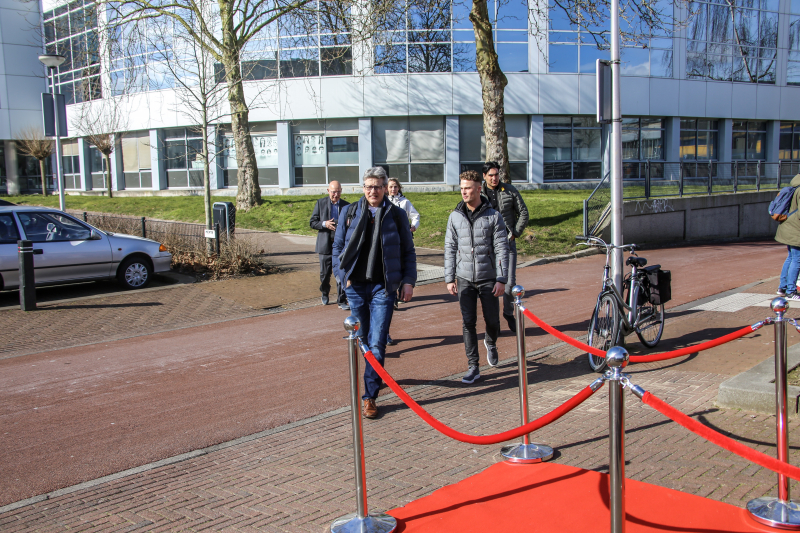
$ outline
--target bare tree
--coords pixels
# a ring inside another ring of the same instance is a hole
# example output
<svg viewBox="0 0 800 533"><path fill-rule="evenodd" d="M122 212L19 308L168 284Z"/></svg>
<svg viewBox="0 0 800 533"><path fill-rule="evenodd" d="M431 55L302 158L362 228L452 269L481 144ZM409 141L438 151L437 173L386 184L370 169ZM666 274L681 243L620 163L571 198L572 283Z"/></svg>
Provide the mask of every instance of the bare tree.
<svg viewBox="0 0 800 533"><path fill-rule="evenodd" d="M88 82L76 83L75 92L81 91L84 96L81 103L74 105L76 111L72 119L72 127L77 136L84 137L88 143L96 148L103 157L104 165L104 184L108 192L109 198L113 197L111 173L111 155L116 150L117 133L125 130L127 126L127 110L125 106L124 98L111 96L110 88L105 87L104 94L108 95L105 99L90 101L89 92L97 90L93 83Z"/></svg>
<svg viewBox="0 0 800 533"><path fill-rule="evenodd" d="M16 136L16 145L18 150L25 155L36 158L39 162L40 173L42 186L42 192L43 196L47 196L46 177L46 160L52 155L53 149L53 141L45 137L43 132L40 128L33 126L28 126L19 131Z"/></svg>

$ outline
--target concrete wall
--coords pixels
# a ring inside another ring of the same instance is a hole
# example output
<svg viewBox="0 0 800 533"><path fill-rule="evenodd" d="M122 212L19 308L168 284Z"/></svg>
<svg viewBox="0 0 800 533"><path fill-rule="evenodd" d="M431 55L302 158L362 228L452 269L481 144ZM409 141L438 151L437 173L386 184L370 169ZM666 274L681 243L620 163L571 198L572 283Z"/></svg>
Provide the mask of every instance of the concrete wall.
<svg viewBox="0 0 800 533"><path fill-rule="evenodd" d="M768 216L768 205L777 194L776 190L759 192L676 198L629 201L624 203L623 235L625 243L642 243L699 241L764 237L774 237L778 224ZM602 232L608 238L609 227Z"/></svg>

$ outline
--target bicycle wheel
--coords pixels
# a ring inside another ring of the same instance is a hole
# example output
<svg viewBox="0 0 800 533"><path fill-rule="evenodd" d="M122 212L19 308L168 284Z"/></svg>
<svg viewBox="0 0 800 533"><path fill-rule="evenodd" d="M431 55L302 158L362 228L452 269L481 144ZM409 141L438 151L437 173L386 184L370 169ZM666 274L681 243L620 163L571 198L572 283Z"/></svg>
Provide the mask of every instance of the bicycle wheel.
<svg viewBox="0 0 800 533"><path fill-rule="evenodd" d="M665 317L663 304L656 305L648 302L638 308L638 320L635 330L640 341L646 346L651 348L656 346L660 341L663 332Z"/></svg>
<svg viewBox="0 0 800 533"><path fill-rule="evenodd" d="M606 351L616 344L619 333L619 312L616 301L612 295L606 294L601 299L596 311L593 315L590 324L587 343L591 346L598 349ZM589 365L594 372L602 372L606 365L606 359L592 354L587 354Z"/></svg>

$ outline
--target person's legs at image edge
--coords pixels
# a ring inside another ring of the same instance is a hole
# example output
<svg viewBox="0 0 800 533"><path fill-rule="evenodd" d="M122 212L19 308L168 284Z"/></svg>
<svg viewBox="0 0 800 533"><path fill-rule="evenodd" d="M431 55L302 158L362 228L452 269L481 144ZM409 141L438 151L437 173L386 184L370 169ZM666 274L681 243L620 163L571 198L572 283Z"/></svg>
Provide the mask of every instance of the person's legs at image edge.
<svg viewBox="0 0 800 533"><path fill-rule="evenodd" d="M797 291L797 279L800 274L800 247L787 246L788 253L781 275L781 289L783 289L788 297L792 297L796 295ZM800 295L796 297L800 300Z"/></svg>
<svg viewBox="0 0 800 533"><path fill-rule="evenodd" d="M505 290L503 296L503 315L506 320L511 331L516 333L516 321L514 313L514 299L512 295L512 290L516 283L516 278L517 250L516 241L509 241L509 248L508 282L505 286Z"/></svg>

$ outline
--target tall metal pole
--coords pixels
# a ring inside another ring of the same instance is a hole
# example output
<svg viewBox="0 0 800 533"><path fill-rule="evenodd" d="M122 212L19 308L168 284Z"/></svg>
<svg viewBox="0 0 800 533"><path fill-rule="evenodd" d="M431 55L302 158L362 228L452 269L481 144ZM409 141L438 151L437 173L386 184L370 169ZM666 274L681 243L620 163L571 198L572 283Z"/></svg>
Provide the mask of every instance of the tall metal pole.
<svg viewBox="0 0 800 533"><path fill-rule="evenodd" d="M774 321L775 347L776 421L776 427L777 455L780 462L789 463L789 455L787 417L787 338L785 312L788 308L788 302L783 298L774 298L771 303L771 308L777 314ZM800 529L800 505L790 499L789 477L778 473L778 498L770 497L757 498L747 502L747 508L754 519L769 526L784 529Z"/></svg>
<svg viewBox="0 0 800 533"><path fill-rule="evenodd" d="M56 182L58 187L59 201L59 209L65 211L65 203L64 180L62 172L62 153L60 123L60 112L56 97L55 72L55 68L48 67L51 75L51 93L53 97L55 124L55 132L56 162L55 166L56 174Z"/></svg>
<svg viewBox="0 0 800 533"><path fill-rule="evenodd" d="M331 524L331 533L391 533L396 527L396 519L390 515L382 514L368 515L363 432L360 408L361 401L359 389L359 364L357 342L357 335L360 325L359 321L354 317L350 316L344 320L344 326L347 331L351 402L351 413L357 506L357 512L348 514L337 519Z"/></svg>
<svg viewBox="0 0 800 533"><path fill-rule="evenodd" d="M612 97L611 150L610 149L611 161L610 187L611 195L611 241L613 245L618 246L624 245L622 230L623 216L622 150L621 137L620 57L619 26L619 0L611 0L611 47ZM623 250L614 248L612 256L612 274L615 285L619 291L623 291L622 281L623 273Z"/></svg>
<svg viewBox="0 0 800 533"><path fill-rule="evenodd" d="M610 529L611 533L624 533L626 528L625 500L624 415L623 378L622 370L627 365L629 358L628 352L623 347L613 347L606 353L606 360L609 369L605 376L609 384L609 485Z"/></svg>
<svg viewBox="0 0 800 533"><path fill-rule="evenodd" d="M529 418L527 366L525 336L525 330L522 298L525 292L523 286L517 285L512 288L512 296L514 297L516 326L517 330L516 334L518 362L520 409L522 425L528 424ZM551 447L530 443L530 434L524 434L522 444L505 445L500 452L508 462L517 463L536 463L552 458L554 451Z"/></svg>

